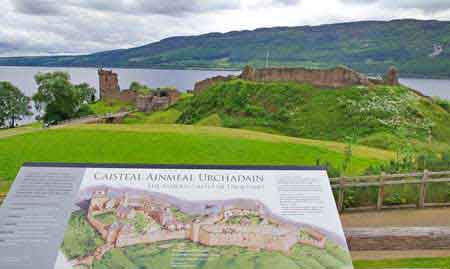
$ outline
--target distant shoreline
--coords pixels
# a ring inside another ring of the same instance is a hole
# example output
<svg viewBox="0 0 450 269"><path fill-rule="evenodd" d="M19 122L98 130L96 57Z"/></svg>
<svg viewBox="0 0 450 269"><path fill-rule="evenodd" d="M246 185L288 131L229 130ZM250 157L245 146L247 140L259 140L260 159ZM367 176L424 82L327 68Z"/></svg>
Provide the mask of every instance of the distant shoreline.
<svg viewBox="0 0 450 269"><path fill-rule="evenodd" d="M185 70L202 71L229 71L234 72L232 71L239 72L243 70L239 68L206 68L191 66L193 67L159 67L161 66L153 67L140 67L118 66L102 66L102 68L109 69L126 69L131 70L129 69L148 70L172 70L181 71ZM91 66L69 66L47 65L0 65L0 67L5 67L18 68L23 67L60 68L77 68L96 69L99 67ZM446 80L450 80L450 76L431 76L415 74L401 73L399 78L406 79L427 79ZM375 77L380 74L374 74L368 73L370 74L364 74L370 77Z"/></svg>
<svg viewBox="0 0 450 269"><path fill-rule="evenodd" d="M202 71L234 71L238 72L243 70L239 68L213 68L191 67L140 67L118 66L101 66L102 68L107 69L128 69L151 70L176 70L181 71L185 70ZM15 68L26 67L30 67L53 68L80 68L93 69L97 69L100 67L90 66L69 66L47 65L0 65L0 67L11 67Z"/></svg>

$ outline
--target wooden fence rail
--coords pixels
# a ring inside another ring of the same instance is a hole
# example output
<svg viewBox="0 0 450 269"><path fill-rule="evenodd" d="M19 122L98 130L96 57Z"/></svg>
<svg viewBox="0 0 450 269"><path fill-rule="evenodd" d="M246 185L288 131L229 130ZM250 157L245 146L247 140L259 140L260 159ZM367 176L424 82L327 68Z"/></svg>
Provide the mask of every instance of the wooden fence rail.
<svg viewBox="0 0 450 269"><path fill-rule="evenodd" d="M450 171L438 172L430 172L426 170L421 173L395 174L384 174L373 176L347 177L334 178L330 179L332 189L337 190L337 197L336 201L339 212L347 211L370 210L376 210L402 208L420 208L431 207L450 206L450 202L438 203L426 203L426 188L428 183L450 183ZM418 186L418 196L416 204L396 205L385 205L384 202L386 186L400 185L406 185L409 184L414 184ZM364 187L378 187L378 195L376 205L372 206L356 207L345 208L345 190L349 188L362 188ZM0 205L6 196L6 193L0 193Z"/></svg>
<svg viewBox="0 0 450 269"><path fill-rule="evenodd" d="M443 206L450 206L450 202L436 203L426 203L426 190L427 184L434 183L450 183L450 171L438 172L430 172L426 170L420 173L394 174L389 175L384 173L380 175L372 176L348 177L332 178L331 183L332 189L337 190L337 197L336 201L339 212L343 212L345 210L351 211L360 210L375 210L401 208L419 208ZM403 185L408 185L410 184L414 184L418 186L418 195L416 204L394 205L385 205L384 203L386 186ZM345 190L351 188L363 188L366 187L378 187L378 193L376 205L372 206L345 208Z"/></svg>

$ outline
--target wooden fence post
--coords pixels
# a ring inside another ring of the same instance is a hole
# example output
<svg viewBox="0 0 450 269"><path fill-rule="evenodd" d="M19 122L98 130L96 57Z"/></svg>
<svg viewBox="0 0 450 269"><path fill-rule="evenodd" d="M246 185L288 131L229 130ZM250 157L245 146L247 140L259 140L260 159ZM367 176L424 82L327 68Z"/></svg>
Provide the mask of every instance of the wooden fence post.
<svg viewBox="0 0 450 269"><path fill-rule="evenodd" d="M341 177L339 183L338 203L338 209L339 213L342 213L344 210L344 204L345 186L345 178L343 177Z"/></svg>
<svg viewBox="0 0 450 269"><path fill-rule="evenodd" d="M381 210L383 206L384 196L384 190L385 186L384 184L385 176L385 172L382 172L379 183L378 195L377 202L377 210Z"/></svg>
<svg viewBox="0 0 450 269"><path fill-rule="evenodd" d="M426 195L426 182L428 178L428 170L424 170L422 181L420 184L419 191L419 198L417 206L419 208L423 208L425 207Z"/></svg>

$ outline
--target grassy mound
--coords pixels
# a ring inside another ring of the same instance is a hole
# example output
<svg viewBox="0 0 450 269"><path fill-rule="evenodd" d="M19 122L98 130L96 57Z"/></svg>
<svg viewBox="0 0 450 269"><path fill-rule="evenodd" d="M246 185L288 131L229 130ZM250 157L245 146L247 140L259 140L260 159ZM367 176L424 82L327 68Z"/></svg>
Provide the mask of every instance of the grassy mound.
<svg viewBox="0 0 450 269"><path fill-rule="evenodd" d="M159 111L148 114L141 112L139 112L133 113L133 115L125 119L124 122L126 124L171 124L175 123L181 114L181 112L175 109L170 109L163 111Z"/></svg>
<svg viewBox="0 0 450 269"><path fill-rule="evenodd" d="M81 125L56 129L42 130L30 133L0 139L0 152L8 152L8 154L0 154L0 178L12 181L23 162L71 162L132 163L215 164L254 165L258 164L287 165L315 165L317 160L328 161L339 166L344 160L345 145L341 143L301 139L267 134L249 131L210 127L175 125ZM359 173L369 166L382 163L393 157L391 152L364 147L354 147L353 173Z"/></svg>
<svg viewBox="0 0 450 269"><path fill-rule="evenodd" d="M361 86L338 89L319 89L307 84L285 83L258 83L240 80L236 80L219 84L192 98L184 100L183 104L179 106L183 112L178 121L179 123L192 124L201 122L213 115L218 115L224 127L266 129L292 136L318 139L344 141L349 137L362 141L367 145L392 149L395 145L382 140L386 137L393 141L397 138L422 142L427 142L431 136L433 142L450 144L450 114L443 107L431 100L420 96L404 87L378 86L371 88Z"/></svg>
<svg viewBox="0 0 450 269"><path fill-rule="evenodd" d="M108 113L117 113L123 111L127 111L135 109L135 107L134 106L124 102L117 100L111 100L106 102L104 101L99 101L95 103L91 104L89 104L89 107L92 112L97 115L104 115Z"/></svg>
<svg viewBox="0 0 450 269"><path fill-rule="evenodd" d="M216 114L213 114L207 117L202 119L196 123L196 125L203 126L221 126L222 124L220 117Z"/></svg>

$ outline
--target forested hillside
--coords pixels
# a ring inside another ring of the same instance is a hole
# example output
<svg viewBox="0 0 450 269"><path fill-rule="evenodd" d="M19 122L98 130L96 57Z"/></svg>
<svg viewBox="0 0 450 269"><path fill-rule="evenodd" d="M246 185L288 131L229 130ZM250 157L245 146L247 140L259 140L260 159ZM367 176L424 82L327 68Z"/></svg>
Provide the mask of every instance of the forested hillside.
<svg viewBox="0 0 450 269"><path fill-rule="evenodd" d="M403 76L425 76L450 77L450 22L437 21L397 20L387 22L365 21L317 26L283 27L257 29L252 31L237 31L225 33L213 33L197 36L173 37L143 46L135 48L110 51L81 56L0 58L0 65L63 66L95 66L157 68L241 68L248 63L258 68L265 65L267 54L270 66L301 66L315 68L323 68L343 64L359 71L371 74L383 74L391 64L397 66Z"/></svg>

